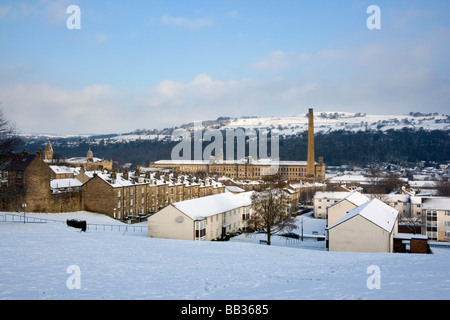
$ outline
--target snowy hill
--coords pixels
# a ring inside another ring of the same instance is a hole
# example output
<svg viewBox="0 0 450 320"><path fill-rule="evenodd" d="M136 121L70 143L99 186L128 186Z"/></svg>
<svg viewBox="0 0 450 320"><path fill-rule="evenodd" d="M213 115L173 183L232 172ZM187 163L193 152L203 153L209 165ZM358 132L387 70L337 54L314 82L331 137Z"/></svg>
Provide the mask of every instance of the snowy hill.
<svg viewBox="0 0 450 320"><path fill-rule="evenodd" d="M380 130L384 131L392 129L397 130L404 128L408 128L430 130L445 130L450 128L450 121L448 115L416 115L369 115L357 113L341 112L316 112L314 118L315 132L327 133L332 131L341 130L351 131ZM279 129L280 134L291 135L308 130L308 118L305 114L304 116L290 117L252 118L242 118L230 120L228 124L222 128L250 127L257 128L266 128Z"/></svg>
<svg viewBox="0 0 450 320"><path fill-rule="evenodd" d="M370 115L358 113L328 111L328 112L315 112L315 133L327 133L338 130L354 131L379 130L385 131L390 129L399 130L405 128L431 130L446 130L450 129L450 116L446 115L433 114L411 113L407 115ZM307 114L289 117L242 117L238 118L220 117L216 120L210 120L200 119L203 129L213 129L222 130L239 128L272 129L277 129L281 135L293 135L307 131L308 125L308 117ZM72 141L67 143L78 144L77 138L84 140L89 140L93 143L103 141L110 143L119 143L123 142L151 140L158 141L167 140L171 138L173 128L166 128L162 130L155 129L149 130L139 129L132 133L91 135L26 134L21 134L22 138L29 140L67 139ZM181 124L179 128L185 128L189 130L194 130L194 123Z"/></svg>
<svg viewBox="0 0 450 320"><path fill-rule="evenodd" d="M383 131L390 130L400 130L404 128L431 130L446 130L450 129L450 117L447 115L411 113L407 115L370 115L358 113L342 112L315 112L315 133L327 133L338 130L353 131L379 130ZM254 117L228 118L224 117L220 117L216 120L204 120L201 122L203 129L212 129L221 130L241 128L268 129L277 129L281 135L293 135L307 131L308 127L308 115L303 115L288 117L270 117L266 118ZM163 134L152 134L145 132L124 134L111 137L110 139L117 142L143 140L161 140L170 138L170 133L166 132ZM194 123L190 123L179 126L190 130L194 130Z"/></svg>
<svg viewBox="0 0 450 320"><path fill-rule="evenodd" d="M283 245L263 246L246 239L224 242L198 242L147 238L146 232L88 230L84 233L58 222L34 223L5 222L5 213L0 213L0 239L2 246L0 253L0 299L164 299L199 300L222 299L226 300L319 299L450 299L450 272L448 268L450 249L433 247L434 255L347 253L327 252L320 248L308 249ZM105 216L81 212L70 214L28 214L47 219L61 220L76 217L91 223L121 224ZM367 282L371 274L367 272L369 267L374 265L380 268L380 289L368 289ZM69 289L68 284L72 275L70 265L79 268L79 289ZM319 227L312 220L312 228ZM305 222L305 232L310 226Z"/></svg>

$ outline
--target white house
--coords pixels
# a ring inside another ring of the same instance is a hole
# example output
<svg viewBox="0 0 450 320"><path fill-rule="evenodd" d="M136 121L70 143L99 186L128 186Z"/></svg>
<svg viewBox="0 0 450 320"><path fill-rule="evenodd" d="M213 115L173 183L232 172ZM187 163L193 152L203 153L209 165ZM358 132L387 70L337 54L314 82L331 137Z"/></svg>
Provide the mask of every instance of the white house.
<svg viewBox="0 0 450 320"><path fill-rule="evenodd" d="M332 226L345 216L347 212L371 200L370 198L358 192L352 192L344 198L337 202L326 208L327 212L327 225Z"/></svg>
<svg viewBox="0 0 450 320"><path fill-rule="evenodd" d="M247 226L247 222L251 213L251 196L253 192L251 191L237 194L229 193L228 192L180 202L173 203L148 218L148 236L156 238L164 238L186 240L194 240L211 241L229 233L237 232L239 229L244 230Z"/></svg>
<svg viewBox="0 0 450 320"><path fill-rule="evenodd" d="M314 218L322 219L326 219L326 214L327 208L343 199L351 194L351 192L341 192L321 191L317 191L314 196Z"/></svg>
<svg viewBox="0 0 450 320"><path fill-rule="evenodd" d="M393 252L393 237L398 231L398 211L377 199L373 199L365 203L350 211L341 219L333 225L327 228L328 232L328 247L330 251L370 252Z"/></svg>

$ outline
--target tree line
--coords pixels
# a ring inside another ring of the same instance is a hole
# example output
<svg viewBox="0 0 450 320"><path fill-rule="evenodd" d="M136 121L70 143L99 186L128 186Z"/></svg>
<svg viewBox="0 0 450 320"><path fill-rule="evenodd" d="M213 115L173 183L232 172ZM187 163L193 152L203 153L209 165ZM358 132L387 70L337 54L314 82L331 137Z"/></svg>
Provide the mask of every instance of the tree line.
<svg viewBox="0 0 450 320"><path fill-rule="evenodd" d="M386 131L372 130L352 132L344 130L315 134L315 149L316 161L319 156L324 158L325 163L329 166L344 165L366 166L370 164L383 162L396 163L410 162L415 163L422 161L430 162L445 163L450 160L450 130L435 130L429 131L421 129L417 130L408 128L400 130L390 130ZM141 140L111 143L107 139L101 140L96 140L92 138L61 138L52 140L55 158L67 158L86 155L87 150L92 149L95 157L113 160L118 165L129 163L135 165L148 166L149 162L165 159L170 159L172 150L178 142L163 140ZM44 150L47 141L43 139L39 140L20 140L14 133L14 127L0 114L0 146L0 153L4 153L12 149L19 152L25 149L33 153L39 149ZM308 140L307 131L294 135L280 136L279 145L279 156L281 160L305 161L307 157ZM237 150L236 140L234 150ZM208 144L204 143L204 147Z"/></svg>
<svg viewBox="0 0 450 320"><path fill-rule="evenodd" d="M444 163L450 160L450 130L436 130L430 131L405 128L401 130L375 131L363 131L353 132L341 130L324 134L320 133L315 135L315 155L323 157L327 165L339 165L343 164L365 166L369 164L385 162L396 163L422 161ZM307 133L299 135L287 136L280 140L280 158L286 160L306 160L307 148Z"/></svg>

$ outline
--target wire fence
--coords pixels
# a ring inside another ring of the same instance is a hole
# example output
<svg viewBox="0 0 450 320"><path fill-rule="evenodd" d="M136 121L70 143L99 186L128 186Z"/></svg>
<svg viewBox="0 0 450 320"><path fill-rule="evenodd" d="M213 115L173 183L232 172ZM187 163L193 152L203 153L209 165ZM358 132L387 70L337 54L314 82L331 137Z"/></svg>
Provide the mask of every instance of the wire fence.
<svg viewBox="0 0 450 320"><path fill-rule="evenodd" d="M27 214L22 214L2 213L0 216L0 222L25 223L50 223L48 222L67 224L67 220L57 220L53 219L41 218L30 216L25 215ZM144 232L148 229L146 226L125 225L116 224L118 225L108 224L93 224L87 223L87 230L96 231L105 231L132 232Z"/></svg>

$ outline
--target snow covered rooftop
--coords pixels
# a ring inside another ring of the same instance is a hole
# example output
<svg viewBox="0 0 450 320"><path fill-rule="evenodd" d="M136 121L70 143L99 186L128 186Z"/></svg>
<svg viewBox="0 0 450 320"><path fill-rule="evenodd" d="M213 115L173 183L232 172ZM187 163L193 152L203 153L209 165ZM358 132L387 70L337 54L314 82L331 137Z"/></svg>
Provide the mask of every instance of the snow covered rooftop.
<svg viewBox="0 0 450 320"><path fill-rule="evenodd" d="M349 211L346 215L335 224L327 229L332 228L358 215L363 217L389 232L391 232L395 224L398 215L398 211L379 200L375 198L354 209Z"/></svg>
<svg viewBox="0 0 450 320"><path fill-rule="evenodd" d="M315 193L314 198L317 199L327 199L340 200L350 195L352 193L349 191L342 192L340 191L319 191Z"/></svg>
<svg viewBox="0 0 450 320"><path fill-rule="evenodd" d="M345 174L347 175L337 176L329 179L330 184L331 183L349 183L353 182L364 183L369 182L369 179L366 177L362 175L358 174L353 175L351 174Z"/></svg>
<svg viewBox="0 0 450 320"><path fill-rule="evenodd" d="M358 192L352 192L352 193L336 203L336 204L341 202L342 201L346 200L356 205L357 206L359 206L371 200L366 196Z"/></svg>
<svg viewBox="0 0 450 320"><path fill-rule="evenodd" d="M245 192L245 190L241 188L240 188L237 186L225 186L225 189L229 192L234 193L238 193Z"/></svg>
<svg viewBox="0 0 450 320"><path fill-rule="evenodd" d="M50 169L56 174L74 174L76 173L76 169L75 168L66 166L50 165Z"/></svg>
<svg viewBox="0 0 450 320"><path fill-rule="evenodd" d="M220 213L251 205L251 196L253 192L249 191L250 192L239 193L241 194L225 193L207 196L195 199L178 202L171 204L176 208L194 220L198 220Z"/></svg>
<svg viewBox="0 0 450 320"><path fill-rule="evenodd" d="M83 183L76 179L72 178L68 179L59 179L51 180L50 185L51 183L51 187L53 190L58 189L68 188L81 187Z"/></svg>
<svg viewBox="0 0 450 320"><path fill-rule="evenodd" d="M71 158L64 160L69 163L95 163L102 162L102 159L94 157L93 158L83 157L75 157Z"/></svg>
<svg viewBox="0 0 450 320"><path fill-rule="evenodd" d="M269 165L274 166L306 166L308 161L281 161L269 159L260 159L256 160L254 159L249 161L253 165L258 165L265 166ZM210 160L160 160L155 162L155 164L160 165L208 165L211 163ZM247 163L247 159L241 159L239 160L213 160L213 163L218 164L243 164Z"/></svg>
<svg viewBox="0 0 450 320"><path fill-rule="evenodd" d="M431 198L423 198L422 203L422 208L426 210L446 210L446 211L450 210L450 197L433 197Z"/></svg>

